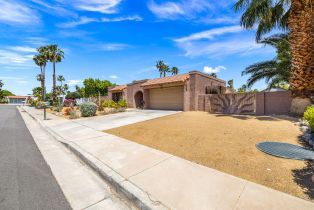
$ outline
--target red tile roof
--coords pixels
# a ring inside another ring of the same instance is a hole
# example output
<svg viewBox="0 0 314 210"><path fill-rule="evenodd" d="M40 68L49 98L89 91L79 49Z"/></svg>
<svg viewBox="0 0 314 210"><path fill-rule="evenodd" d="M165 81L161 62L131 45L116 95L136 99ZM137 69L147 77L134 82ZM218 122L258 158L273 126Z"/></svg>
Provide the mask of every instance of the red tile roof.
<svg viewBox="0 0 314 210"><path fill-rule="evenodd" d="M166 77L153 79L147 81L141 85L142 87L147 86L162 84L166 84L180 82L184 82L189 79L189 74L182 74L178 75Z"/></svg>
<svg viewBox="0 0 314 210"><path fill-rule="evenodd" d="M25 99L29 97L30 96L7 96L7 98L18 99Z"/></svg>
<svg viewBox="0 0 314 210"><path fill-rule="evenodd" d="M121 85L117 86L113 87L115 88L110 89L110 91L122 91L128 86L124 85Z"/></svg>

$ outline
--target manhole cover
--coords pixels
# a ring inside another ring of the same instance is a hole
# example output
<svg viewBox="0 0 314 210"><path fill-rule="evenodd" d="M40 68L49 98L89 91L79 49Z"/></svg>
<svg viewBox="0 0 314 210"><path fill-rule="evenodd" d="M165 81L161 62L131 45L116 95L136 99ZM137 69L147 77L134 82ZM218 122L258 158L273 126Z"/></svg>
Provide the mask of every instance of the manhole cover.
<svg viewBox="0 0 314 210"><path fill-rule="evenodd" d="M263 142L256 144L256 146L259 150L271 155L284 158L302 160L314 160L314 151L306 149L302 147L295 145L286 143L276 142Z"/></svg>

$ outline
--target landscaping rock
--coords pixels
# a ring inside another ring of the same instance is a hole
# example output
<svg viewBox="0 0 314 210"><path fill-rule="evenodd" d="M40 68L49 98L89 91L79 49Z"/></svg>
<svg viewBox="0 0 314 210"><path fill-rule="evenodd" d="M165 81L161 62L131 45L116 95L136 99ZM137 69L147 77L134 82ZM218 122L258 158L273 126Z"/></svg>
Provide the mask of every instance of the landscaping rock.
<svg viewBox="0 0 314 210"><path fill-rule="evenodd" d="M312 140L312 135L309 133L305 133L302 137L303 141L308 142L311 140Z"/></svg>
<svg viewBox="0 0 314 210"><path fill-rule="evenodd" d="M301 131L305 133L308 133L310 130L308 126L303 126L305 125L301 126Z"/></svg>

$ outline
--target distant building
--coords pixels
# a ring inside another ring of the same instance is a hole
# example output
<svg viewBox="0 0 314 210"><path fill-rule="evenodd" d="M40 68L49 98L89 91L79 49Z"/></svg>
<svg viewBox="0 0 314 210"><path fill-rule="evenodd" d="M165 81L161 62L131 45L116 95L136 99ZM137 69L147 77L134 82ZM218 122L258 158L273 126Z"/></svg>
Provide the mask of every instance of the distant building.
<svg viewBox="0 0 314 210"><path fill-rule="evenodd" d="M30 97L28 96L7 96L6 99L7 99L9 104L25 104L26 100Z"/></svg>
<svg viewBox="0 0 314 210"><path fill-rule="evenodd" d="M268 88L260 92L275 92L286 91L288 91L282 88Z"/></svg>

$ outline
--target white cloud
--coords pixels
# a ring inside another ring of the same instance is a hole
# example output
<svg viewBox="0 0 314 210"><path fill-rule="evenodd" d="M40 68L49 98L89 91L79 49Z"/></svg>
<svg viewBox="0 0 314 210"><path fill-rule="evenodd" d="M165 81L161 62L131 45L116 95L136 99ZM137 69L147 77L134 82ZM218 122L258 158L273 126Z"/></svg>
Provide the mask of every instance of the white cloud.
<svg viewBox="0 0 314 210"><path fill-rule="evenodd" d="M222 66L213 67L205 66L204 66L203 71L205 73L209 73L207 74L212 73L217 73L221 71L222 70L226 70L226 67Z"/></svg>
<svg viewBox="0 0 314 210"><path fill-rule="evenodd" d="M12 47L8 47L7 49L18 52L34 53L38 52L37 51L36 48L25 46L14 46Z"/></svg>
<svg viewBox="0 0 314 210"><path fill-rule="evenodd" d="M117 13L118 10L117 9L118 5L120 4L122 0L80 0L72 0L72 5L76 8L80 10L90 11L94 12L98 12L102 13L109 14Z"/></svg>
<svg viewBox="0 0 314 210"><path fill-rule="evenodd" d="M260 45L259 45L255 43L254 38L250 39L244 38L236 38L234 39L217 41L213 42L198 42L194 43L188 42L180 43L178 46L185 51L185 56L195 57L196 56L214 57L221 56L225 56L234 54L238 54L243 55L250 54L256 52L256 50L264 46Z"/></svg>
<svg viewBox="0 0 314 210"><path fill-rule="evenodd" d="M98 22L98 20L94 18L84 17L80 17L78 20L70 22L58 24L58 27L65 28L71 28L81 25L87 24L93 22Z"/></svg>
<svg viewBox="0 0 314 210"><path fill-rule="evenodd" d="M175 19L182 18L182 17L190 19L190 18L194 18L197 14L206 11L209 7L210 9L211 5L208 1L204 0L182 0L174 2L175 1L170 1L158 4L153 0L148 3L148 7L150 11L156 15L158 17L162 19Z"/></svg>
<svg viewBox="0 0 314 210"><path fill-rule="evenodd" d="M144 19L140 16L138 15L135 15L131 16L120 17L112 18L102 18L101 21L104 22L114 22L129 21L141 21Z"/></svg>
<svg viewBox="0 0 314 210"><path fill-rule="evenodd" d="M5 0L0 0L0 22L7 24L13 25L17 24L22 25L28 25L32 24L32 25L40 22L40 20L36 13L32 10L26 6L16 1L12 0L9 1Z"/></svg>
<svg viewBox="0 0 314 210"><path fill-rule="evenodd" d="M41 37L28 37L24 39L24 42L27 43L38 46L46 45L48 42L49 41L45 38Z"/></svg>
<svg viewBox="0 0 314 210"><path fill-rule="evenodd" d="M113 79L117 79L119 77L115 75L110 75L109 78Z"/></svg>
<svg viewBox="0 0 314 210"><path fill-rule="evenodd" d="M31 61L33 56L32 54L28 54L16 52L8 50L0 50L0 64L16 65L23 65Z"/></svg>
<svg viewBox="0 0 314 210"><path fill-rule="evenodd" d="M103 50L108 51L117 51L125 49L130 47L129 45L121 43L106 43L104 44L103 44L99 47Z"/></svg>
<svg viewBox="0 0 314 210"><path fill-rule="evenodd" d="M179 42L183 42L194 41L204 39L212 39L219 35L222 35L228 33L234 33L243 31L242 27L237 25L235 26L230 26L218 28L216 28L209 30L196 33L192 34L188 36L176 39L173 41Z"/></svg>
<svg viewBox="0 0 314 210"><path fill-rule="evenodd" d="M68 86L73 86L82 84L84 82L81 80L67 80L66 84L70 85Z"/></svg>
<svg viewBox="0 0 314 210"><path fill-rule="evenodd" d="M70 10L66 8L65 2L56 0L49 4L47 1L43 0L29 0L34 3L34 7L39 10L50 14L51 15L62 17L76 17L78 16L75 12Z"/></svg>

